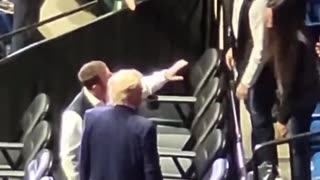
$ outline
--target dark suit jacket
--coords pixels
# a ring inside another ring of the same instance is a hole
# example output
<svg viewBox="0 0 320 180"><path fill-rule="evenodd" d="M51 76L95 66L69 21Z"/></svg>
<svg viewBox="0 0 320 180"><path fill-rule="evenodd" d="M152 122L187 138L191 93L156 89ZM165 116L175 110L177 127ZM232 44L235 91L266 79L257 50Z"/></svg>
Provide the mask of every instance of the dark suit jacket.
<svg viewBox="0 0 320 180"><path fill-rule="evenodd" d="M156 129L153 125L152 122L141 116L137 115L136 111L126 106L117 106L113 107L101 107L88 110L85 115L85 127L81 144L80 167L80 180L158 180L162 179L157 148L157 138Z"/></svg>

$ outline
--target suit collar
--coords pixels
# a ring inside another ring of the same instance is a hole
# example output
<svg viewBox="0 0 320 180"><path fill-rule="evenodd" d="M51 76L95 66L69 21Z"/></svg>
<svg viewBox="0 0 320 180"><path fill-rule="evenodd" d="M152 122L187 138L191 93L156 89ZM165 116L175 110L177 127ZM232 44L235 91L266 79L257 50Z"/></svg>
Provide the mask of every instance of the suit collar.
<svg viewBox="0 0 320 180"><path fill-rule="evenodd" d="M137 109L126 105L117 105L113 106L116 107L114 108L122 111L126 111L136 113L137 111Z"/></svg>

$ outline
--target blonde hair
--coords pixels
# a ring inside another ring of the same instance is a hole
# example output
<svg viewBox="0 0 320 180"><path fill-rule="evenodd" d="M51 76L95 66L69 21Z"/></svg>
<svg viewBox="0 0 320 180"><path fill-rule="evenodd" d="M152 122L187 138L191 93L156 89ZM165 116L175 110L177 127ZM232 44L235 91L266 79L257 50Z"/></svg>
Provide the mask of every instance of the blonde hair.
<svg viewBox="0 0 320 180"><path fill-rule="evenodd" d="M141 82L142 74L138 71L134 69L125 69L119 71L112 75L108 82L108 90L109 102L114 105L121 105L126 104L126 100L130 92L130 90L133 90L139 87L141 87Z"/></svg>

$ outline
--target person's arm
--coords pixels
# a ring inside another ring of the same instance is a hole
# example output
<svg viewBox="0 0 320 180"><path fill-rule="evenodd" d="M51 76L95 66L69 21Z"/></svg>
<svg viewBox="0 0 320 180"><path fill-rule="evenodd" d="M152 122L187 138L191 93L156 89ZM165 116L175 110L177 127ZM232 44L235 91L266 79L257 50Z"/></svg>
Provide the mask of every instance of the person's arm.
<svg viewBox="0 0 320 180"><path fill-rule="evenodd" d="M143 91L143 96L146 97L152 94L163 87L168 81L165 76L165 70L161 70L163 71L157 71L153 73L154 74L148 76L144 76L141 81L142 81Z"/></svg>
<svg viewBox="0 0 320 180"><path fill-rule="evenodd" d="M143 142L143 149L142 147L143 153L142 151L144 158L144 168L145 180L162 180L162 176L159 162L159 158L157 146L157 134L156 129L155 127L151 125L144 137Z"/></svg>
<svg viewBox="0 0 320 180"><path fill-rule="evenodd" d="M72 111L65 111L62 116L61 130L60 145L60 150L59 154L61 166L63 173L66 177L69 180L78 180L79 178L79 174L76 169L78 164L77 153L78 155L80 145L82 129L82 119L76 112Z"/></svg>
<svg viewBox="0 0 320 180"><path fill-rule="evenodd" d="M263 57L264 43L264 34L265 30L264 21L264 10L266 6L267 1L265 0L257 0L252 2L252 5L249 12L249 22L253 40L253 46L251 54L247 65L243 75L241 79L241 83L247 87L251 87L256 81L262 70L264 65Z"/></svg>
<svg viewBox="0 0 320 180"><path fill-rule="evenodd" d="M143 96L144 98L154 93L160 89L169 81L179 81L183 80L183 76L181 76L177 75L178 72L186 66L188 65L188 62L184 60L180 60L176 62L173 65L167 69L165 69L161 71L155 72L152 75L148 76L144 76L142 79L143 92Z"/></svg>
<svg viewBox="0 0 320 180"><path fill-rule="evenodd" d="M92 124L92 119L90 119L90 114L89 116L86 112L84 119L84 124L85 122L84 129L81 141L80 156L80 180L89 180L90 176L90 166L89 168L90 162L90 150L89 146L90 142L90 136L91 128L90 124Z"/></svg>
<svg viewBox="0 0 320 180"><path fill-rule="evenodd" d="M293 100L294 96L293 94L294 88L294 84L295 78L299 72L297 72L298 61L299 61L304 58L302 51L304 47L300 46L291 49L290 55L291 54L293 55L287 58L289 59L281 59L280 65L278 62L278 67L275 68L276 72L279 72L277 76L278 85L278 89L280 93L279 101L278 114L277 121L285 125L289 120L293 112L293 108L294 104ZM286 64L290 64L291 65L286 65Z"/></svg>

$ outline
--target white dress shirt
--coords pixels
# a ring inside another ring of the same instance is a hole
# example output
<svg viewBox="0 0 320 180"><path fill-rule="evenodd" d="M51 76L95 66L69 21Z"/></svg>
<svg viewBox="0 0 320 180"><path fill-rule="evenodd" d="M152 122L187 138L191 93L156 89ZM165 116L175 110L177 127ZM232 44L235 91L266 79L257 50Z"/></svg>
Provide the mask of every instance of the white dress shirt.
<svg viewBox="0 0 320 180"><path fill-rule="evenodd" d="M70 110L68 110L64 112L63 111L61 125L60 148L59 156L60 158L60 167L64 177L68 180L79 180L78 163L78 155L80 149L81 139L83 127L83 120L81 116L75 112ZM164 74L164 70L159 72L156 72L149 76L145 76L142 78L143 92L143 96L145 97L153 93L161 88L167 81ZM101 101L94 96L85 88L83 88L84 95L88 98L89 102L94 106L103 105Z"/></svg>
<svg viewBox="0 0 320 180"><path fill-rule="evenodd" d="M256 81L265 63L262 55L263 53L265 42L264 33L265 35L264 16L264 12L268 0L253 0L252 4L249 11L249 22L251 33L253 40L253 47L248 63L241 79L241 83L247 86L247 87L251 87ZM234 37L238 40L239 24L239 20L241 8L245 0L234 0L233 12L232 21L232 28L234 33Z"/></svg>

